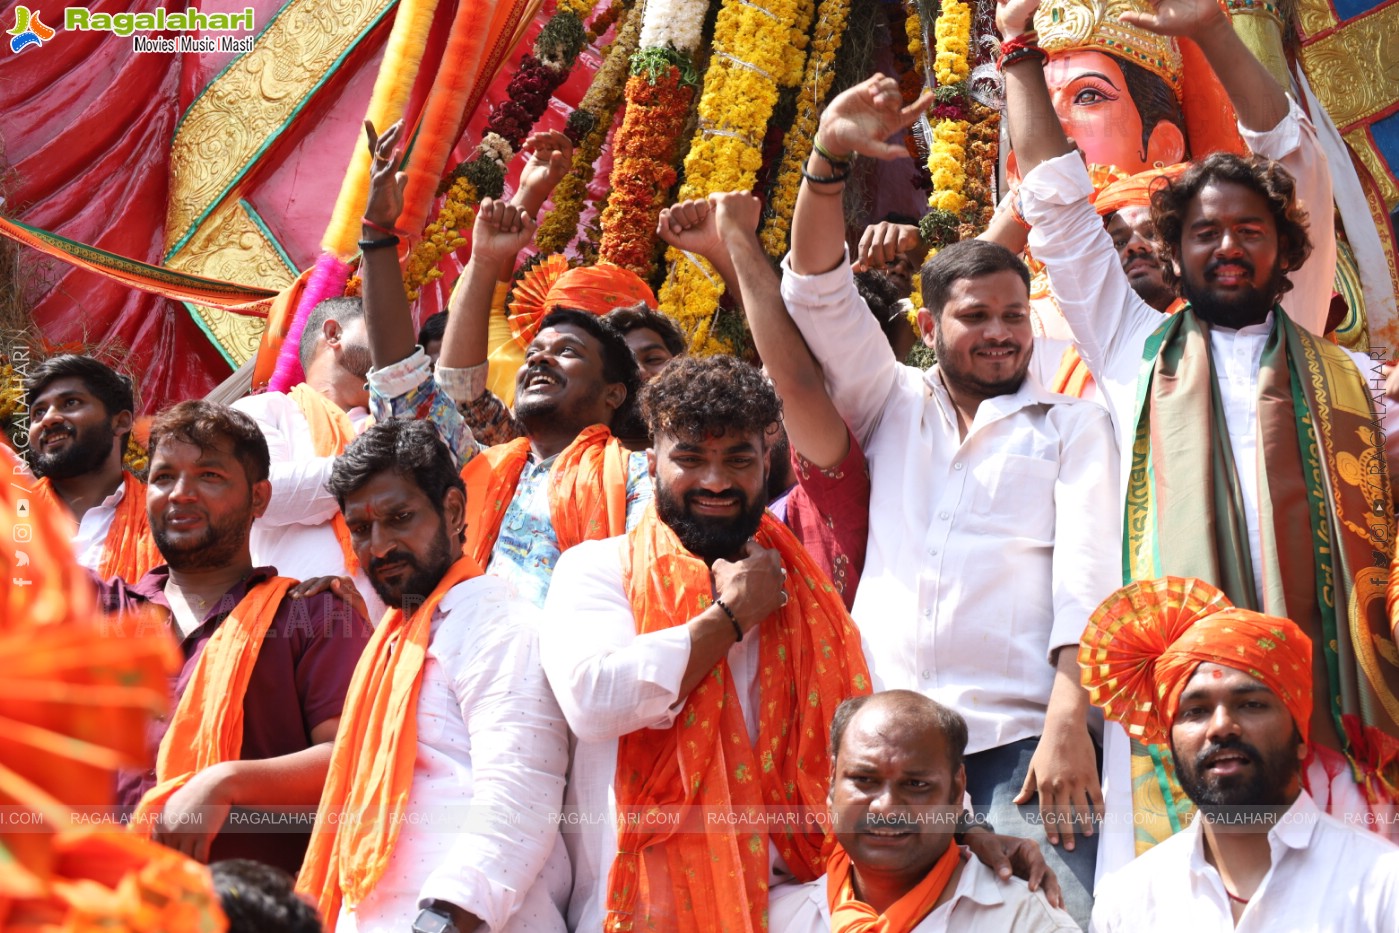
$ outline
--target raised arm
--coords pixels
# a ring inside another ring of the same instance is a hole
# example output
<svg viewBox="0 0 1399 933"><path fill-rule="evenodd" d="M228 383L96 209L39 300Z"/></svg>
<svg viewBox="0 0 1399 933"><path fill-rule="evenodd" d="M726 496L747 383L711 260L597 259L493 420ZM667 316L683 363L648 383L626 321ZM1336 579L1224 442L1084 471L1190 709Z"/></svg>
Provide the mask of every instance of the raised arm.
<svg viewBox="0 0 1399 933"><path fill-rule="evenodd" d="M1240 124L1245 130L1264 131L1276 126L1288 113L1289 105L1285 92L1269 71L1252 53L1235 32L1229 18L1216 0L1149 0L1154 8L1150 13L1131 11L1122 14L1122 22L1164 35L1193 40L1199 47L1227 93L1235 109Z"/></svg>
<svg viewBox="0 0 1399 933"><path fill-rule="evenodd" d="M486 198L479 206L474 224L471 256L463 275L464 280L453 292L439 360L440 367L458 369L486 364L489 347L489 322L492 298L502 265L511 265L518 254L532 239L535 227L531 213L518 205Z"/></svg>
<svg viewBox="0 0 1399 933"><path fill-rule="evenodd" d="M397 172L399 161L397 146L403 127L401 120L379 137L370 121L365 121L365 129L372 158L370 189L364 215L361 247L363 257L360 269L366 325L372 365L378 370L405 359L412 354L416 345L416 334L398 260L396 239L383 231L394 229L403 207L403 193L407 178L405 173Z"/></svg>
<svg viewBox="0 0 1399 933"><path fill-rule="evenodd" d="M834 97L821 116L812 151L806 163L806 175L799 190L793 217L790 264L797 274L812 275L831 271L842 262L845 248L843 198L845 177L849 173L849 162L856 154L885 159L908 157L905 149L886 140L913 124L933 99L929 90L907 107L902 107L897 81L878 74Z"/></svg>

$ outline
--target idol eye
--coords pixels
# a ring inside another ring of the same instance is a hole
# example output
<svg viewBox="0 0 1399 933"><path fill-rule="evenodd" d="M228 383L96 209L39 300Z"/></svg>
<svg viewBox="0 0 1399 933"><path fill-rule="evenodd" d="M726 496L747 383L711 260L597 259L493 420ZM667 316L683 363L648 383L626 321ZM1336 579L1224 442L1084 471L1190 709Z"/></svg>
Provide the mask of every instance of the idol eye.
<svg viewBox="0 0 1399 933"><path fill-rule="evenodd" d="M1073 100L1074 104L1081 106L1086 106L1110 101L1114 99L1102 91L1096 88L1085 88L1076 93Z"/></svg>

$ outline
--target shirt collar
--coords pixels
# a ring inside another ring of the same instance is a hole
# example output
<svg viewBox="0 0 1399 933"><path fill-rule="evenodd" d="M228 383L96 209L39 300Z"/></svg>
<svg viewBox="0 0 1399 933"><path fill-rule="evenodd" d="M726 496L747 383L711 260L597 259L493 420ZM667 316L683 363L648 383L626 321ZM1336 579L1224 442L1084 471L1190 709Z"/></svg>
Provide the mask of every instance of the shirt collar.
<svg viewBox="0 0 1399 933"><path fill-rule="evenodd" d="M1297 850L1304 850L1310 845L1321 814L1313 800L1306 791L1301 791L1297 798L1268 831L1274 866L1277 862L1279 847ZM1192 873L1217 872L1206 860L1204 847L1205 837L1202 828L1203 815L1197 811L1192 824L1181 832L1192 834L1190 865Z"/></svg>
<svg viewBox="0 0 1399 933"><path fill-rule="evenodd" d="M1033 369L1028 371L1021 385L1015 392L986 399L978 409L974 424L968 426L969 434L975 423L984 423L1006 417L1033 405L1050 405L1063 402L1064 398L1049 392L1037 381ZM936 401L945 418L952 424L956 424L956 411L941 371L941 367L935 365L924 374L924 381L929 393Z"/></svg>
<svg viewBox="0 0 1399 933"><path fill-rule="evenodd" d="M962 862L963 872L958 884L957 890L949 903L954 903L962 897L979 904L990 907L1005 904L1005 886L1008 882L1002 881L995 873L969 854L969 850L962 846Z"/></svg>
<svg viewBox="0 0 1399 933"><path fill-rule="evenodd" d="M270 566L256 567L251 573L228 590L222 598L211 607L202 621L201 626L217 616L225 615L238 605L251 587L276 575L276 569ZM150 603L169 609L169 603L164 591L170 576L170 571L167 565L162 564L152 569L134 585L130 587L130 592Z"/></svg>
<svg viewBox="0 0 1399 933"><path fill-rule="evenodd" d="M114 508L123 500L126 487L126 480L127 472L123 471L121 480L112 494L108 496L100 503L99 508Z"/></svg>

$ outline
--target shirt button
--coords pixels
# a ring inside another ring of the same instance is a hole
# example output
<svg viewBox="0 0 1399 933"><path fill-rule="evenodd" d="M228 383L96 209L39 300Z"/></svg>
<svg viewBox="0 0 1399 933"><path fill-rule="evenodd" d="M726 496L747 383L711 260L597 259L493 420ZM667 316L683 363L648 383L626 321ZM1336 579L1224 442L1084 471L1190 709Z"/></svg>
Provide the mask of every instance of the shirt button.
<svg viewBox="0 0 1399 933"><path fill-rule="evenodd" d="M949 513L945 512L939 512L939 519L944 521L949 519Z"/></svg>
<svg viewBox="0 0 1399 933"><path fill-rule="evenodd" d="M926 680L930 680L932 676L932 671L924 669L921 673L922 679Z"/></svg>
<svg viewBox="0 0 1399 933"><path fill-rule="evenodd" d="M962 470L964 465L960 461L953 464L955 470Z"/></svg>
<svg viewBox="0 0 1399 933"><path fill-rule="evenodd" d="M925 609L922 614L924 619L927 620L931 619L932 614L930 609Z"/></svg>

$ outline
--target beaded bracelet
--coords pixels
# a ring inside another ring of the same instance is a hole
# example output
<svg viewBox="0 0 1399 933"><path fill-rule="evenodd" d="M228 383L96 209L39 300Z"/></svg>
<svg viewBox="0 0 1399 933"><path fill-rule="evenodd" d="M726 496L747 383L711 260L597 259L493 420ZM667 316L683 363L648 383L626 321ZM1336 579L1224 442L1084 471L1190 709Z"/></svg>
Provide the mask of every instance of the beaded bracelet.
<svg viewBox="0 0 1399 933"><path fill-rule="evenodd" d="M735 615L729 607L720 598L715 597L714 602L728 617L734 629L736 638L736 642L741 642L743 638L743 631Z"/></svg>

